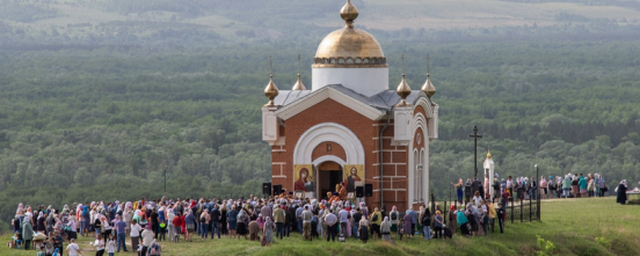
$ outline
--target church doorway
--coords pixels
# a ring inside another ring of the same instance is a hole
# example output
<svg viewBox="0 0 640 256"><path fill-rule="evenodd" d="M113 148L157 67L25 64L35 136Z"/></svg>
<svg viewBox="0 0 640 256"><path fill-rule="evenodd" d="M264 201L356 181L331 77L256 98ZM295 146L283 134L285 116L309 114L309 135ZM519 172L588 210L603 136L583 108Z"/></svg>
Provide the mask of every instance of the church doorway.
<svg viewBox="0 0 640 256"><path fill-rule="evenodd" d="M335 162L331 161L321 163L318 167L318 185L319 199L324 199L328 200L327 191L333 193L336 189L336 185L342 181L343 173L342 166Z"/></svg>

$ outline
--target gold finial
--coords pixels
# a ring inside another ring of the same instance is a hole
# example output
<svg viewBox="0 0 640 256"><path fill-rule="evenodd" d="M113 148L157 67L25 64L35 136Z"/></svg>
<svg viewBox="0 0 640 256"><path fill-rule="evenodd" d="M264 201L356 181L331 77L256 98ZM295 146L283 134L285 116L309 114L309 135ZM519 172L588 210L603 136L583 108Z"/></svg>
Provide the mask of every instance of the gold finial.
<svg viewBox="0 0 640 256"><path fill-rule="evenodd" d="M279 94L278 89L273 80L272 65L272 56L270 56L270 81L268 85L266 87L264 91L265 96L269 98L269 102L266 106L270 107L275 106L274 101L275 97Z"/></svg>
<svg viewBox="0 0 640 256"><path fill-rule="evenodd" d="M490 159L492 158L492 156L490 152L490 148L489 146L488 151L487 158Z"/></svg>
<svg viewBox="0 0 640 256"><path fill-rule="evenodd" d="M343 20L345 20L347 27L352 28L353 28L353 24L354 20L358 17L358 11L356 7L351 3L351 0L347 0L347 2L342 8L340 12L340 16L341 16Z"/></svg>
<svg viewBox="0 0 640 256"><path fill-rule="evenodd" d="M407 106L406 97L411 94L411 89L407 83L405 78L404 67L404 53L402 56L402 79L396 90L397 94L402 98L401 102L396 105L397 106Z"/></svg>
<svg viewBox="0 0 640 256"><path fill-rule="evenodd" d="M427 79L423 85L421 89L421 90L425 92L429 98L430 100L432 96L436 94L436 89L433 85L430 80L429 68L429 55L427 55L427 67L428 71L427 75Z"/></svg>
<svg viewBox="0 0 640 256"><path fill-rule="evenodd" d="M306 88L302 82L301 79L300 69L301 63L301 58L299 53L298 58L298 69L299 67L298 74L298 79L296 83L294 85L292 89L293 90L306 90Z"/></svg>

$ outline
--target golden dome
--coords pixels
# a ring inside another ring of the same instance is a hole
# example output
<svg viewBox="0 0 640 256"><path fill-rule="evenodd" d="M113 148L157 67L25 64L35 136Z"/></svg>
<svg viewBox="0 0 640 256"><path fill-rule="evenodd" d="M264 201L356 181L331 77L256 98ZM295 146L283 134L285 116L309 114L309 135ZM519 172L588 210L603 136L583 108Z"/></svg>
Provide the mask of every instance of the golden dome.
<svg viewBox="0 0 640 256"><path fill-rule="evenodd" d="M275 106L274 104L274 100L275 98L279 93L278 89L273 80L273 75L270 75L270 81L266 87L264 91L265 96L269 98L269 103L266 105L264 106Z"/></svg>
<svg viewBox="0 0 640 256"><path fill-rule="evenodd" d="M302 74L298 73L298 79L296 83L294 85L292 89L292 90L296 91L294 90L306 90L306 88L302 82L301 79L301 75Z"/></svg>
<svg viewBox="0 0 640 256"><path fill-rule="evenodd" d="M386 60L382 48L376 39L370 34L365 31L354 28L353 23L358 16L357 8L349 0L341 10L340 15L345 20L346 26L343 28L332 32L323 39L318 47L314 60L314 67L387 67Z"/></svg>
<svg viewBox="0 0 640 256"><path fill-rule="evenodd" d="M436 94L436 89L431 82L429 73L427 73L427 79L421 88L421 90L425 92L429 98L429 99L434 95Z"/></svg>
<svg viewBox="0 0 640 256"><path fill-rule="evenodd" d="M300 90L306 90L306 88L302 82L301 79L300 69L301 63L301 57L299 53L298 58L298 77L297 81L294 85L292 89L293 91Z"/></svg>
<svg viewBox="0 0 640 256"><path fill-rule="evenodd" d="M490 149L488 149L487 159L491 159L492 157L491 152L490 154Z"/></svg>
<svg viewBox="0 0 640 256"><path fill-rule="evenodd" d="M402 79L396 90L397 94L402 98L401 102L396 105L399 106L404 106L408 105L406 101L406 97L411 94L411 89L406 81L404 72L402 75Z"/></svg>

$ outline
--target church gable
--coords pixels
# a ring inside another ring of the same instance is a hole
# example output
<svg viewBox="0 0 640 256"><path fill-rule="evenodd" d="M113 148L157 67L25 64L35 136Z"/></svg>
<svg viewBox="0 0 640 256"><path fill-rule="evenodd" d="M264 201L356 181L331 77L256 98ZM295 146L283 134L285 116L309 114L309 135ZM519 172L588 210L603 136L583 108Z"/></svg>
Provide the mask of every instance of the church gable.
<svg viewBox="0 0 640 256"><path fill-rule="evenodd" d="M275 113L278 117L284 120L287 120L302 112L307 110L328 99L332 100L334 102L347 108L351 111L363 116L371 120L378 120L384 116L385 112L364 103L358 97L354 97L332 87L327 86L306 96L278 109ZM352 95L355 96L362 96L360 95Z"/></svg>
<svg viewBox="0 0 640 256"><path fill-rule="evenodd" d="M327 98L301 111L287 120L285 120L285 127L290 124L295 124L295 126L310 127L316 124L327 122L331 122L341 124L355 131L364 124L368 127L370 127L372 122L367 116L354 110L343 104L331 98Z"/></svg>

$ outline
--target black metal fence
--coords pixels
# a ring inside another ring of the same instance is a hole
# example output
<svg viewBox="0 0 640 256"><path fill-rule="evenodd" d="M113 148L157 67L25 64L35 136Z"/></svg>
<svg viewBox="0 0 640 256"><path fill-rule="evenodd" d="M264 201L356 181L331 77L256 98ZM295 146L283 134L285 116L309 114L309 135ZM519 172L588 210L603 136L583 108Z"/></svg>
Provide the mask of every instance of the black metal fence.
<svg viewBox="0 0 640 256"><path fill-rule="evenodd" d="M540 220L540 202L538 197L537 200L532 200L530 196L527 200L522 200L522 201L512 198L506 204L506 212L505 223L511 222L511 223ZM448 216L450 210L450 206L454 205L456 209L464 209L465 203L461 204L455 200L442 200L436 201L434 197L432 197L432 201L429 208L433 214L438 208L443 214L443 216ZM447 217L444 221L448 221Z"/></svg>

